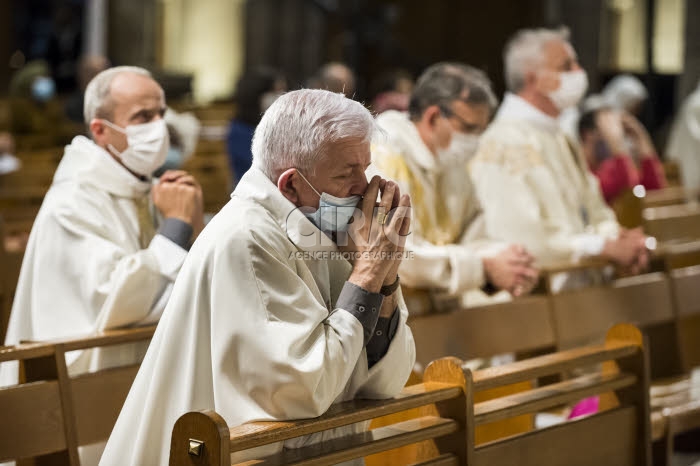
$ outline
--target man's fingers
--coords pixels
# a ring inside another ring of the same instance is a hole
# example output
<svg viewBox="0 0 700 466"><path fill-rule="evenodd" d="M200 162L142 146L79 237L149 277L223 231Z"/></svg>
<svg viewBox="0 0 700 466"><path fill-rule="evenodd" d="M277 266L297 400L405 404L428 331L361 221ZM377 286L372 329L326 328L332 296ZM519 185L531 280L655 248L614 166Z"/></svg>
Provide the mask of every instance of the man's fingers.
<svg viewBox="0 0 700 466"><path fill-rule="evenodd" d="M161 181L169 182L174 181L183 176L188 175L187 171L181 170L168 170L162 174L160 178Z"/></svg>
<svg viewBox="0 0 700 466"><path fill-rule="evenodd" d="M362 212L365 218L369 220L373 218L373 213L375 206L375 204L379 190L379 185L382 180L382 178L376 175L371 179L363 197L362 206Z"/></svg>
<svg viewBox="0 0 700 466"><path fill-rule="evenodd" d="M179 177L175 182L179 184L184 184L197 187L198 186L199 186L197 181L196 180L192 175L186 174L186 175Z"/></svg>

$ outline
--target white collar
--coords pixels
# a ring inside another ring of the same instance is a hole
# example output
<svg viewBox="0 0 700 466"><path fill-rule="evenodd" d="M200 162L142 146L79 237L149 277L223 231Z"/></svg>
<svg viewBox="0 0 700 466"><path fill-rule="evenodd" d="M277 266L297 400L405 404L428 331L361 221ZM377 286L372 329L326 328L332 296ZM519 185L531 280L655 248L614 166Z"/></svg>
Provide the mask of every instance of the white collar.
<svg viewBox="0 0 700 466"><path fill-rule="evenodd" d="M436 158L421 138L416 126L410 119L408 113L390 110L379 115L376 120L379 127L383 129L387 134L378 136L379 140L383 137L388 138L392 145L396 145L401 151L403 155L414 160L418 165L427 170L432 171L436 170L441 167L437 162Z"/></svg>
<svg viewBox="0 0 700 466"><path fill-rule="evenodd" d="M304 251L320 252L325 251L337 251L338 247L330 238L323 233L291 202L281 193L276 185L258 168L253 165L244 175L238 183L231 196L253 201L261 206L269 213L285 232L290 240L300 249Z"/></svg>
<svg viewBox="0 0 700 466"><path fill-rule="evenodd" d="M511 92L507 92L501 105L496 115L495 120L500 121L524 120L540 128L550 132L560 132L561 128L558 119L550 116L546 114L521 97Z"/></svg>
<svg viewBox="0 0 700 466"><path fill-rule="evenodd" d="M142 180L138 178L117 162L109 153L89 139L84 136L75 136L70 145L66 146L64 154L54 176L54 184L73 179L79 183L93 186L117 196L131 198L140 198L148 193L152 185L151 179Z"/></svg>

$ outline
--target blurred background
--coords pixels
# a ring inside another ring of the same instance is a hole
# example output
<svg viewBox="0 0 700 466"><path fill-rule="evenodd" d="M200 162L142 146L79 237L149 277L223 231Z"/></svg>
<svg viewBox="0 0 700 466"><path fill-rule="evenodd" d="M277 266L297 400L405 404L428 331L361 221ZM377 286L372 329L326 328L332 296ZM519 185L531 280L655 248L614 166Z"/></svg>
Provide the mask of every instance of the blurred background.
<svg viewBox="0 0 700 466"><path fill-rule="evenodd" d="M337 61L346 63L356 74L354 97L367 103L386 88L388 77L401 73L413 78L429 64L442 60L458 60L485 69L500 96L503 90L502 51L506 38L522 27L566 25L571 29L572 41L589 76L591 93L599 90L613 75L626 72L641 78L651 95L641 116L659 146L663 147L671 119L681 100L695 88L700 77L700 28L690 26L700 24L700 0L442 0L430 2L417 0L0 0L0 96L10 95L12 77L32 61L43 60L48 64L58 96L69 96L80 88L78 63L81 55L104 56L114 65L127 64L143 66L153 71L165 88L169 102L193 105L232 101L238 80L245 72L264 66L279 72L290 89L311 85L310 81L323 63Z"/></svg>

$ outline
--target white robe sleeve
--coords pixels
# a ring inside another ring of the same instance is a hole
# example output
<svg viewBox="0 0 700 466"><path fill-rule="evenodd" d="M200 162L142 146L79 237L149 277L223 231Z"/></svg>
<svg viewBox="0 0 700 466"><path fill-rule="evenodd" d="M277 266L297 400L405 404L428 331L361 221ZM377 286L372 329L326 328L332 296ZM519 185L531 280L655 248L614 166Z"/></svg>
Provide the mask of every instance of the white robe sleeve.
<svg viewBox="0 0 700 466"><path fill-rule="evenodd" d="M239 397L252 399L256 412L251 417L261 420L307 418L322 415L344 391L361 357L365 359L363 326L357 318L347 310L336 308L329 312L316 290L312 290L299 274L304 274L310 279L309 271L289 257L290 252L279 241L275 246L276 235L249 231L248 238L229 245L220 252L226 256L216 261L212 273L221 284L228 277L228 283L211 287L213 320L212 332L214 367L219 367L223 373L221 383L214 383L216 404L223 407L223 412L236 410L235 400Z"/></svg>
<svg viewBox="0 0 700 466"><path fill-rule="evenodd" d="M97 218L94 222L84 221L85 215L77 216L59 209L55 214L50 214L44 219L36 248L52 248L52 239L63 245L62 250L50 252L50 267L57 268L50 275L55 284L61 288L60 294L62 303L67 310L73 302L85 311L78 321L83 320L85 324L84 332L106 329L139 323L153 312L161 313L168 299L164 294L172 283L187 254L185 250L161 235L156 235L147 248L133 253L109 235L109 228Z"/></svg>

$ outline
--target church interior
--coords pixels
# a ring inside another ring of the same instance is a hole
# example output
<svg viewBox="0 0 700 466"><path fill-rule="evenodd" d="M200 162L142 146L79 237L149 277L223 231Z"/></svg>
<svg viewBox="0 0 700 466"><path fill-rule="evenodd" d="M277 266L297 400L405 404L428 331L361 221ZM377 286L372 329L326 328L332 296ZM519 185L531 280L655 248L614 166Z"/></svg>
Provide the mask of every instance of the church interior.
<svg viewBox="0 0 700 466"><path fill-rule="evenodd" d="M0 464L93 466L102 465L523 465L700 466L700 0L1 0L0 5Z"/></svg>

